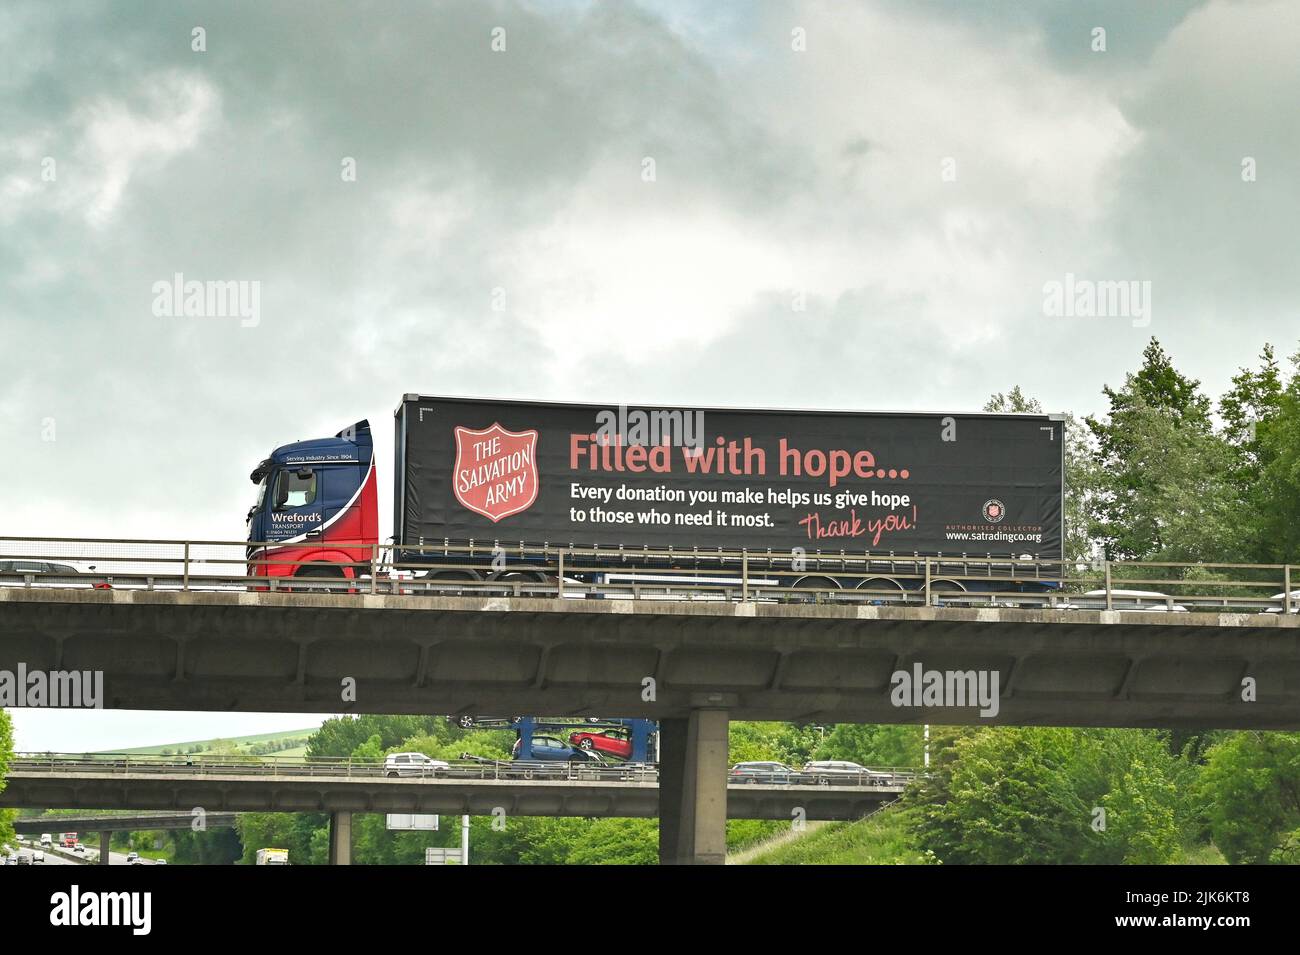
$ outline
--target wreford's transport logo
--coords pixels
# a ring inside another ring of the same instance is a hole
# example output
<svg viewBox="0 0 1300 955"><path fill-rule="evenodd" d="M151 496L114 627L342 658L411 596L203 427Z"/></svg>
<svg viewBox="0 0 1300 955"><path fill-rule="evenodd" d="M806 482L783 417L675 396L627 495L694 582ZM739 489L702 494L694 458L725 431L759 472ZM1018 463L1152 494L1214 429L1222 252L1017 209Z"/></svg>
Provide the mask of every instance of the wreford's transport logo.
<svg viewBox="0 0 1300 955"><path fill-rule="evenodd" d="M457 426L455 432L457 451L453 485L456 498L464 507L495 522L528 509L537 499L539 484L536 459L538 431L532 430L517 433L506 430L497 422L490 427L479 431Z"/></svg>

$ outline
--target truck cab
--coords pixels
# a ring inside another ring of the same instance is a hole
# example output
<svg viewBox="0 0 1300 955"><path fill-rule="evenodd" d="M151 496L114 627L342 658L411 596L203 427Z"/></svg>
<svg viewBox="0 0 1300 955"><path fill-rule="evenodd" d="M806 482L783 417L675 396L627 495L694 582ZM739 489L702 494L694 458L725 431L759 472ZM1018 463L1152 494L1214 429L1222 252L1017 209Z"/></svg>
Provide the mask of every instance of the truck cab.
<svg viewBox="0 0 1300 955"><path fill-rule="evenodd" d="M369 567L378 538L377 491L373 444L368 421L363 420L329 438L302 441L279 447L256 466L249 478L257 486L256 499L247 516L249 576L354 579Z"/></svg>

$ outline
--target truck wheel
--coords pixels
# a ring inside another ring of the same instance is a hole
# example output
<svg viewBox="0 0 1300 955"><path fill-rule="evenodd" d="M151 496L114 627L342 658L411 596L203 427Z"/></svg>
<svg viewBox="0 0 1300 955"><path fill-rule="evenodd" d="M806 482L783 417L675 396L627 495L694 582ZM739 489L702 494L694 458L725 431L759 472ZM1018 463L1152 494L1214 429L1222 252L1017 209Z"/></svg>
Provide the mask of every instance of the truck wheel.
<svg viewBox="0 0 1300 955"><path fill-rule="evenodd" d="M345 577L342 571L337 568L324 566L316 567L309 566L300 569L294 577L315 580L335 580L344 581ZM348 593L351 588L347 586L332 586L324 588L317 587L299 588L299 592L310 593Z"/></svg>

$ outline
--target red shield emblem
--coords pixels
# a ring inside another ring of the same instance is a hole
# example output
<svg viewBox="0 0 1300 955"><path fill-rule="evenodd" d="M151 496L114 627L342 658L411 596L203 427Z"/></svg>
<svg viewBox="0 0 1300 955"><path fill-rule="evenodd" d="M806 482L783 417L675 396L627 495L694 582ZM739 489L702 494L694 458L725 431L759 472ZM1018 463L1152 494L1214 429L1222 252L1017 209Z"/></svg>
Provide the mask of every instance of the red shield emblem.
<svg viewBox="0 0 1300 955"><path fill-rule="evenodd" d="M495 423L487 429L477 430L456 426L455 431L457 451L453 483L456 499L466 508L495 522L528 509L536 501L539 485L536 457L538 433L535 429L518 433L511 432Z"/></svg>

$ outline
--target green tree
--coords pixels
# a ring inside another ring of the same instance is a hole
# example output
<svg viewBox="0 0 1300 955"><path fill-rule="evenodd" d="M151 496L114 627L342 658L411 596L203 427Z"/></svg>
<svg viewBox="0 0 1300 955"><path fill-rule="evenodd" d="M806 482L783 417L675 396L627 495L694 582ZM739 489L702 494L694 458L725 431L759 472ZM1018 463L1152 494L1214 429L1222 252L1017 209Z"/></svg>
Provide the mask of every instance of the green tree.
<svg viewBox="0 0 1300 955"><path fill-rule="evenodd" d="M1232 379L1232 388L1220 398L1218 409L1223 425L1223 434L1232 449L1234 457L1232 479L1243 494L1248 494L1259 482L1269 449L1261 439L1261 430L1276 420L1282 409L1284 385L1281 371L1272 346L1266 343L1262 348L1259 370L1241 368Z"/></svg>
<svg viewBox="0 0 1300 955"><path fill-rule="evenodd" d="M587 822L583 837L570 847L565 861L569 864L586 865L598 864L649 865L658 864L658 837L657 820L620 818L597 818Z"/></svg>
<svg viewBox="0 0 1300 955"><path fill-rule="evenodd" d="M1242 527L1240 496L1232 481L1233 453L1229 444L1212 430L1209 399L1201 393L1199 382L1181 375L1155 338L1145 348L1142 368L1127 376L1123 389L1103 388L1111 406L1106 420L1084 419L1094 439L1092 469L1093 489L1086 503L1090 535L1102 543L1107 557L1120 560L1215 561L1241 556L1247 534Z"/></svg>
<svg viewBox="0 0 1300 955"><path fill-rule="evenodd" d="M923 727L915 725L844 724L836 724L816 749L815 758L819 760L848 760L870 767L915 767L922 765L924 753L924 740Z"/></svg>
<svg viewBox="0 0 1300 955"><path fill-rule="evenodd" d="M1244 466L1248 480L1250 463L1257 462L1258 480L1249 494L1256 525L1255 559L1267 562L1290 563L1300 555L1300 352L1291 357L1293 372L1276 405L1276 412L1266 417L1255 427L1256 442L1246 450L1253 453Z"/></svg>
<svg viewBox="0 0 1300 955"><path fill-rule="evenodd" d="M1187 815L1179 795L1180 768L1159 734L1148 731L1116 731L1002 727L938 732L933 743L937 749L935 772L904 798L919 809L915 834L918 846L943 863L1166 863L1175 858L1186 836L1182 825Z"/></svg>
<svg viewBox="0 0 1300 955"><path fill-rule="evenodd" d="M0 710L0 793L5 789L7 773L15 754L13 744L12 723L9 715L5 710ZM17 814L14 810L0 810L0 843L13 844L16 837L12 823Z"/></svg>
<svg viewBox="0 0 1300 955"><path fill-rule="evenodd" d="M1300 824L1300 733L1242 732L1229 735L1210 748L1201 778L1210 829L1215 844L1231 863L1262 863L1272 861L1295 861L1294 836Z"/></svg>

